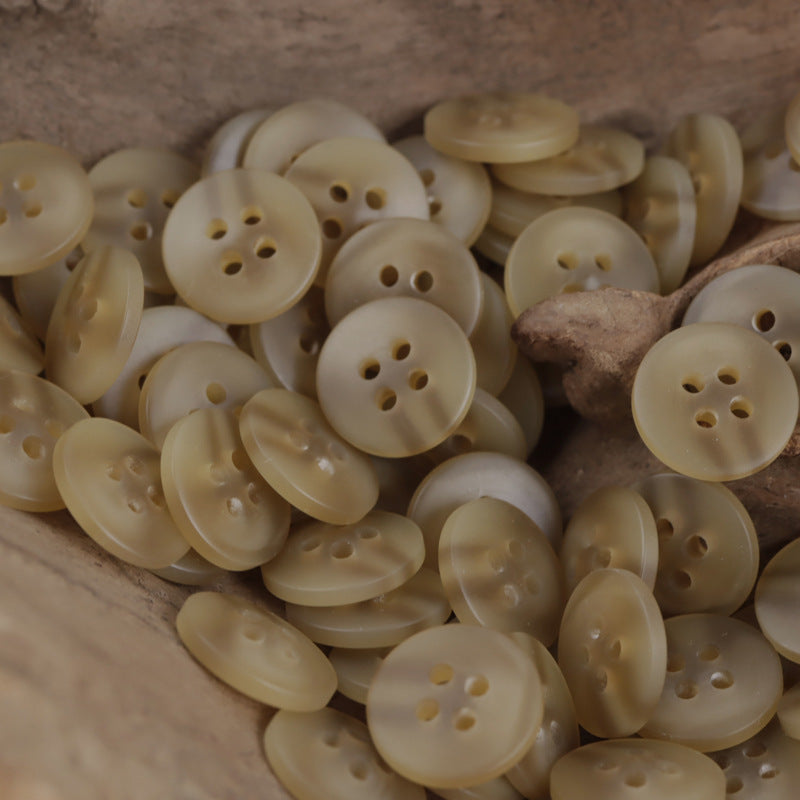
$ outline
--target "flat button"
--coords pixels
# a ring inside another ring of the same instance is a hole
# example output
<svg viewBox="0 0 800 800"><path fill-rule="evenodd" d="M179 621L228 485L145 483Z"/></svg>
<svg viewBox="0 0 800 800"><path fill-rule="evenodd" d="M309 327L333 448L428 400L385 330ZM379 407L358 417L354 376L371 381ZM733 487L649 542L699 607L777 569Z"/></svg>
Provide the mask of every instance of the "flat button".
<svg viewBox="0 0 800 800"><path fill-rule="evenodd" d="M68 152L58 147L34 141L16 141L0 144L0 275L20 275L46 267L64 257L82 240L92 219L94 203L88 178L80 163Z"/></svg>
<svg viewBox="0 0 800 800"><path fill-rule="evenodd" d="M323 708L336 690L336 675L330 663L320 650L299 631L279 616L237 596L213 592L198 592L188 597L177 615L176 626L181 641L198 662L226 684L259 702L293 711L309 712Z"/></svg>
<svg viewBox="0 0 800 800"><path fill-rule="evenodd" d="M782 730L786 736L796 740L800 740L800 684L796 684L785 691L778 706L777 716Z"/></svg>
<svg viewBox="0 0 800 800"><path fill-rule="evenodd" d="M800 165L800 93L798 93L790 103L785 116L785 127L784 131L787 144L796 162Z"/></svg>
<svg viewBox="0 0 800 800"><path fill-rule="evenodd" d="M150 570L154 575L167 581L181 585L199 587L211 586L223 580L227 574L225 570L213 564L202 557L195 550L190 549L185 555L167 567Z"/></svg>
<svg viewBox="0 0 800 800"><path fill-rule="evenodd" d="M800 608L800 541L796 540L786 545L770 559L758 580L755 596L755 610L759 625L764 634L773 646L781 655L795 663L800 663L800 632L797 625L797 615Z"/></svg>
<svg viewBox="0 0 800 800"><path fill-rule="evenodd" d="M734 480L757 472L780 454L794 429L798 414L797 386L793 374L779 353L756 333L728 323L703 322L678 328L660 339L645 355L635 376L632 392L632 410L637 429L644 442L657 458L673 470L703 480Z"/></svg>
<svg viewBox="0 0 800 800"><path fill-rule="evenodd" d="M467 160L494 163L514 163L546 158L557 154L569 148L577 141L579 132L578 114L575 110L561 102L540 94L505 92L496 92L463 96L441 102L427 112L424 119L424 134L427 141L436 149L448 155Z"/></svg>
<svg viewBox="0 0 800 800"><path fill-rule="evenodd" d="M338 691L346 697L365 706L369 688L376 672L390 648L353 649L347 648L332 648L329 654L329 658L337 673L338 679Z"/></svg>
<svg viewBox="0 0 800 800"><path fill-rule="evenodd" d="M189 306L220 322L240 324L257 323L281 314L299 300L312 283L317 273L322 247L319 228L313 210L304 196L286 180L276 175L258 170L235 169L213 174L196 183L177 202L164 228L163 249L166 271L177 292Z"/></svg>
<svg viewBox="0 0 800 800"><path fill-rule="evenodd" d="M542 386L535 368L526 357L521 356L517 358L509 379L498 398L515 416L519 422L525 435L527 449L526 458L530 455L538 441L543 427L545 404Z"/></svg>
<svg viewBox="0 0 800 800"><path fill-rule="evenodd" d="M40 345L32 331L15 309L4 297L0 296L0 370L13 370L38 375L43 370L45 359L44 354Z"/></svg>
<svg viewBox="0 0 800 800"><path fill-rule="evenodd" d="M149 569L156 569L169 566L188 552L189 547L176 526L164 500L160 474L160 454L154 446L137 432L115 421L101 418L89 418L73 425L59 438L53 453L53 467L58 488L69 511L84 531L98 544L113 555L131 564Z"/></svg>
<svg viewBox="0 0 800 800"><path fill-rule="evenodd" d="M202 177L218 172L242 166L245 151L254 132L262 122L270 116L271 110L264 108L257 108L242 112L229 119L218 128L206 145L201 170Z"/></svg>

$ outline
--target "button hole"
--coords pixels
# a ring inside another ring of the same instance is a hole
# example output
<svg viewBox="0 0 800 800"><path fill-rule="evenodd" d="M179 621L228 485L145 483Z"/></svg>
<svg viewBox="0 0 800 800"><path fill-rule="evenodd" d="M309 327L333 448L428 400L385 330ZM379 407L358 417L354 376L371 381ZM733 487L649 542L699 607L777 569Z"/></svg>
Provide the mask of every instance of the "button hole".
<svg viewBox="0 0 800 800"><path fill-rule="evenodd" d="M322 231L325 237L329 239L338 239L342 234L342 225L340 221L334 218L328 218L322 222Z"/></svg>
<svg viewBox="0 0 800 800"><path fill-rule="evenodd" d="M723 670L713 674L711 678L711 683L714 688L721 689L726 689L731 687L734 683L733 675L728 671Z"/></svg>
<svg viewBox="0 0 800 800"><path fill-rule="evenodd" d="M703 558L708 553L709 547L705 538L699 535L694 535L687 540L687 550L690 556L697 558Z"/></svg>
<svg viewBox="0 0 800 800"><path fill-rule="evenodd" d="M37 436L32 435L24 438L22 444L22 448L25 453L30 459L35 460L41 459L44 456L45 452L44 442Z"/></svg>
<svg viewBox="0 0 800 800"><path fill-rule="evenodd" d="M24 214L26 218L32 219L38 217L42 212L43 208L40 203L32 203L25 206L24 209Z"/></svg>
<svg viewBox="0 0 800 800"><path fill-rule="evenodd" d="M424 699L417 704L416 711L417 719L423 722L429 722L435 719L439 713L439 706L438 702L432 699Z"/></svg>
<svg viewBox="0 0 800 800"><path fill-rule="evenodd" d="M475 676L470 676L465 683L466 692L471 696L478 697L485 695L489 691L490 685L489 681L484 675L477 675Z"/></svg>
<svg viewBox="0 0 800 800"><path fill-rule="evenodd" d="M675 673L683 671L685 664L684 658L678 654L669 654L667 661L667 672Z"/></svg>
<svg viewBox="0 0 800 800"><path fill-rule="evenodd" d="M405 360L410 355L411 349L411 345L406 341L399 341L394 344L392 352L392 358L398 361Z"/></svg>
<svg viewBox="0 0 800 800"><path fill-rule="evenodd" d="M222 259L221 266L223 273L228 276L234 276L240 273L243 268L243 262L241 258L238 254L229 254Z"/></svg>
<svg viewBox="0 0 800 800"><path fill-rule="evenodd" d="M431 218L436 217L441 211L443 206L441 201L437 198L432 198L434 199L429 200L429 213Z"/></svg>
<svg viewBox="0 0 800 800"><path fill-rule="evenodd" d="M432 289L434 282L433 274L425 270L415 272L411 279L411 286L417 291L421 293L426 293Z"/></svg>
<svg viewBox="0 0 800 800"><path fill-rule="evenodd" d="M465 732L471 730L475 725L477 721L473 712L467 709L462 709L455 715L454 722L454 728L460 732Z"/></svg>
<svg viewBox="0 0 800 800"><path fill-rule="evenodd" d="M753 319L753 325L755 329L761 332L766 332L770 330L774 327L776 320L774 312L768 309L764 309L757 312Z"/></svg>
<svg viewBox="0 0 800 800"><path fill-rule="evenodd" d="M380 270L379 277L381 284L387 287L395 286L399 278L398 270L392 265L386 265Z"/></svg>
<svg viewBox="0 0 800 800"><path fill-rule="evenodd" d="M375 360L370 360L363 363L360 368L360 374L363 379L368 380L373 380L379 375L381 367L379 362Z"/></svg>
<svg viewBox="0 0 800 800"><path fill-rule="evenodd" d="M340 560L348 558L353 556L355 551L353 545L347 541L338 541L333 543L330 549L330 553L333 558Z"/></svg>
<svg viewBox="0 0 800 800"><path fill-rule="evenodd" d="M656 523L657 535L662 538L671 538L674 534L674 526L667 518L659 518Z"/></svg>
<svg viewBox="0 0 800 800"><path fill-rule="evenodd" d="M421 390L427 386L429 382L428 374L424 370L418 369L411 372L409 376L409 385L411 389L417 391Z"/></svg>
<svg viewBox="0 0 800 800"><path fill-rule="evenodd" d="M163 206L169 209L173 208L179 198L179 194L176 190L167 189L162 192L161 197L161 202Z"/></svg>
<svg viewBox="0 0 800 800"><path fill-rule="evenodd" d="M693 376L685 378L682 384L683 390L691 394L695 394L701 392L704 388L704 382L697 377Z"/></svg>
<svg viewBox="0 0 800 800"><path fill-rule="evenodd" d="M386 204L386 192L380 188L370 188L365 195L365 200L366 204L370 209L379 210L383 208Z"/></svg>
<svg viewBox="0 0 800 800"><path fill-rule="evenodd" d="M790 344L786 342L777 342L774 346L786 361L790 360L792 356L792 348Z"/></svg>
<svg viewBox="0 0 800 800"><path fill-rule="evenodd" d="M276 244L272 239L264 238L258 241L255 248L255 253L258 258L266 260L272 258L276 253Z"/></svg>
<svg viewBox="0 0 800 800"><path fill-rule="evenodd" d="M730 412L736 417L740 419L747 419L753 414L753 406L746 398L740 397L733 399L730 405Z"/></svg>
<svg viewBox="0 0 800 800"><path fill-rule="evenodd" d="M263 218L263 212L258 206L250 206L242 209L241 212L241 219L244 224L250 226L257 225Z"/></svg>
<svg viewBox="0 0 800 800"><path fill-rule="evenodd" d="M15 188L20 191L29 191L35 188L37 182L35 176L30 174L26 174L17 178L14 182Z"/></svg>
<svg viewBox="0 0 800 800"><path fill-rule="evenodd" d="M717 416L713 411L705 410L698 413L695 417L695 421L698 427L708 429L713 428L717 423Z"/></svg>
<svg viewBox="0 0 800 800"><path fill-rule="evenodd" d="M739 380L739 374L736 369L729 367L725 367L718 370L717 377L720 382L726 385L735 385Z"/></svg>
<svg viewBox="0 0 800 800"><path fill-rule="evenodd" d="M350 191L347 185L338 181L330 186L329 193L333 200L338 203L344 203L349 199Z"/></svg>
<svg viewBox="0 0 800 800"><path fill-rule="evenodd" d="M395 392L389 389L385 389L378 395L378 405L381 411L388 411L394 408L397 402L397 396Z"/></svg>
<svg viewBox="0 0 800 800"><path fill-rule="evenodd" d="M420 169L419 174L424 186L428 187L432 185L436 178L435 173L431 168L425 168L421 170Z"/></svg>
<svg viewBox="0 0 800 800"><path fill-rule="evenodd" d="M227 390L219 383L213 382L208 384L205 391L206 397L208 401L215 405L219 405L225 401L227 397Z"/></svg>
<svg viewBox="0 0 800 800"><path fill-rule="evenodd" d="M206 228L206 234L209 239L216 240L222 239L226 234L228 230L228 226L224 220L216 218L209 222Z"/></svg>
<svg viewBox="0 0 800 800"><path fill-rule="evenodd" d="M561 252L556 259L557 264L561 269L568 270L573 270L577 268L578 264L577 256L572 252Z"/></svg>
<svg viewBox="0 0 800 800"><path fill-rule="evenodd" d="M445 685L451 682L454 676L454 669L448 664L438 664L432 668L429 674L430 682L436 685Z"/></svg>
<svg viewBox="0 0 800 800"><path fill-rule="evenodd" d="M612 260L610 256L606 254L597 254L594 260L597 267L602 271L607 272L612 269Z"/></svg>
<svg viewBox="0 0 800 800"><path fill-rule="evenodd" d="M709 644L704 646L699 653L699 658L704 661L714 661L721 655L719 650L714 644Z"/></svg>
<svg viewBox="0 0 800 800"><path fill-rule="evenodd" d="M132 189L127 195L127 201L130 206L134 208L143 208L146 204L147 200L147 196L144 190L138 188L136 189Z"/></svg>
<svg viewBox="0 0 800 800"><path fill-rule="evenodd" d="M694 697L698 694L698 687L693 681L684 681L677 684L675 688L675 693L678 698L683 699L690 699Z"/></svg>

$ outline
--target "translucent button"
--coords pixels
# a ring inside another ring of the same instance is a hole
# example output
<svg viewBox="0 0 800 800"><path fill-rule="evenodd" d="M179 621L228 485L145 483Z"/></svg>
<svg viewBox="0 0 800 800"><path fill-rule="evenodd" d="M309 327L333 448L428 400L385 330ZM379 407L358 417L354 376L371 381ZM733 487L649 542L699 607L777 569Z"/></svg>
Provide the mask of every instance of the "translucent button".
<svg viewBox="0 0 800 800"><path fill-rule="evenodd" d="M0 369L7 370L15 370L35 375L41 372L44 366L44 354L40 345L32 331L9 302L4 297L0 296Z"/></svg>
<svg viewBox="0 0 800 800"><path fill-rule="evenodd" d="M201 587L214 585L224 579L226 571L203 558L195 550L190 549L187 553L171 565L164 568L149 570L154 574L164 580L181 585Z"/></svg>
<svg viewBox="0 0 800 800"><path fill-rule="evenodd" d="M272 113L269 109L257 108L242 112L224 122L216 131L206 145L201 170L202 176L242 166L245 151L255 130Z"/></svg>
<svg viewBox="0 0 800 800"><path fill-rule="evenodd" d="M755 597L755 610L759 625L764 634L778 652L786 658L796 663L800 663L800 632L797 625L797 616L800 609L800 541L795 540L786 545L770 559L758 580Z"/></svg>
<svg viewBox="0 0 800 800"><path fill-rule="evenodd" d="M329 654L329 658L337 673L338 679L338 691L350 699L362 704L366 704L368 689L377 670L390 648L353 649L345 648L332 648Z"/></svg>
<svg viewBox="0 0 800 800"><path fill-rule="evenodd" d="M800 740L800 684L796 684L785 691L778 706L777 715L781 728L786 735L796 740Z"/></svg>
<svg viewBox="0 0 800 800"><path fill-rule="evenodd" d="M526 459L537 444L543 427L545 403L541 383L535 368L526 357L518 357L508 382L498 396L499 400L512 412L520 423L525 435L527 448Z"/></svg>

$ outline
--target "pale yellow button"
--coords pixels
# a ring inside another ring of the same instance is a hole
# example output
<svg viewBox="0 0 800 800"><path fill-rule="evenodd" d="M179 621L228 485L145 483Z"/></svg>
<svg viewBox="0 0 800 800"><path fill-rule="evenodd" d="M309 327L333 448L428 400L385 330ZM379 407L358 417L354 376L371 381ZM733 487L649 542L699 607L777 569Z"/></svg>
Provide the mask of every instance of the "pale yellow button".
<svg viewBox="0 0 800 800"><path fill-rule="evenodd" d="M781 728L786 735L796 740L800 740L800 684L795 684L793 687L785 691L778 706L777 715Z"/></svg>
<svg viewBox="0 0 800 800"><path fill-rule="evenodd" d="M131 148L118 151L102 159L91 169L89 176L96 206L91 226L82 244L86 252L100 245L112 245L131 250L138 260L143 270L145 288L163 294L172 294L174 290L165 271L162 256L162 236L166 219L178 199L199 177L199 170L193 163L173 152L151 148Z"/></svg>
<svg viewBox="0 0 800 800"><path fill-rule="evenodd" d="M640 578L627 570L599 569L588 574L575 589L567 603L561 623L558 646L558 662L575 702L577 717L580 725L595 736L612 737L633 735L651 716L658 703L664 683L667 658L667 644L664 625L659 608L649 589Z"/></svg>
<svg viewBox="0 0 800 800"><path fill-rule="evenodd" d="M88 413L73 397L55 385L30 373L7 370L0 373L0 504L28 511L52 511L65 507L54 477L52 455L54 446L63 432L76 422L88 418Z"/></svg>
<svg viewBox="0 0 800 800"><path fill-rule="evenodd" d="M524 800L523 796L510 784L506 778L502 776L471 787L452 789L437 788L431 790L433 794L446 800Z"/></svg>
<svg viewBox="0 0 800 800"><path fill-rule="evenodd" d="M788 147L796 162L800 165L800 92L793 99L789 105L785 117L785 136Z"/></svg>
<svg viewBox="0 0 800 800"><path fill-rule="evenodd" d="M378 494L378 480L373 467L367 456L350 446L330 426L317 403L302 395L282 389L266 389L255 395L243 408L240 417L240 430L245 447L256 468L273 488L299 510L317 519L335 524L348 524L360 520L375 504Z"/></svg>
<svg viewBox="0 0 800 800"><path fill-rule="evenodd" d="M32 330L15 309L4 297L0 296L0 370L15 370L36 375L42 371L45 361L44 353Z"/></svg>
<svg viewBox="0 0 800 800"><path fill-rule="evenodd" d="M527 308L546 298L560 293L595 289L610 286L653 292L659 292L659 277L652 255L634 230L616 217L597 209L575 206L551 211L532 222L515 241L506 260L505 291L513 315L517 316Z"/></svg>
<svg viewBox="0 0 800 800"><path fill-rule="evenodd" d="M759 551L755 528L748 512L735 495L722 484L706 482L673 473L665 473L648 477L632 486L648 504L656 521L658 536L658 566L654 594L664 614L668 616L694 612L732 613L743 604L754 586L758 569Z"/></svg>
<svg viewBox="0 0 800 800"><path fill-rule="evenodd" d="M478 238L473 245L474 249L483 256L501 267L505 265L510 250L514 242L514 237L501 232L490 225L486 225Z"/></svg>
<svg viewBox="0 0 800 800"><path fill-rule="evenodd" d="M149 570L154 574L164 580L181 585L200 587L211 586L221 581L227 574L225 570L213 564L202 557L195 550L190 549L186 554L169 566L159 569Z"/></svg>
<svg viewBox="0 0 800 800"><path fill-rule="evenodd" d="M242 324L257 323L279 315L299 300L313 282L318 270L322 246L319 227L312 208L304 196L284 178L259 170L234 169L213 174L196 183L177 202L164 228L163 249L165 269L177 292L189 306L220 322Z"/></svg>
<svg viewBox="0 0 800 800"><path fill-rule="evenodd" d="M466 503L452 512L445 521L439 542L439 572L449 601L460 622L484 626L503 631L523 631L531 634L549 647L555 640L565 601L565 590L558 560L546 536L523 512L506 502L490 497L482 497Z"/></svg>
<svg viewBox="0 0 800 800"><path fill-rule="evenodd" d="M394 147L410 161L418 171L427 189L431 221L447 229L468 246L473 244L485 225L491 208L492 192L488 174L482 165L448 156L436 150L421 136L413 136L393 143Z"/></svg>
<svg viewBox="0 0 800 800"><path fill-rule="evenodd" d="M753 627L737 619L717 614L689 614L666 619L668 658L663 692L655 709L640 732L642 736L679 742L705 752L715 751L741 743L763 728L776 711L782 692L782 674L779 657L764 637Z"/></svg>
<svg viewBox="0 0 800 800"><path fill-rule="evenodd" d="M467 625L451 624L419 633L399 645L385 658L370 687L367 703L367 721L376 747L387 762L402 775L431 787L456 788L478 784L497 777L516 764L530 747L543 717L543 690L533 660L507 636L491 629Z"/></svg>
<svg viewBox="0 0 800 800"><path fill-rule="evenodd" d="M526 357L521 356L516 359L514 367L508 382L498 396L499 400L513 413L519 422L524 432L527 446L526 458L532 452L538 441L543 427L545 404L542 386L535 368Z"/></svg>
<svg viewBox="0 0 800 800"><path fill-rule="evenodd" d="M770 559L758 580L755 596L755 610L759 625L764 634L776 650L784 657L796 663L800 663L800 630L797 624L797 616L800 609L800 541L796 540L786 545Z"/></svg>
<svg viewBox="0 0 800 800"><path fill-rule="evenodd" d="M557 154L571 147L578 139L579 127L577 111L561 102L540 94L513 92L497 92L470 95L442 101L428 111L424 119L424 133L427 140L434 148L446 154L467 160L494 163L514 163L546 158Z"/></svg>
<svg viewBox="0 0 800 800"><path fill-rule="evenodd" d="M58 489L69 511L84 531L99 545L117 557L136 566L155 569L169 566L188 552L189 545L179 532L166 505L160 475L160 454L154 446L137 432L115 421L101 418L90 418L72 425L59 439L53 452L53 468Z"/></svg>
<svg viewBox="0 0 800 800"><path fill-rule="evenodd" d="M329 654L329 658L337 673L338 679L338 690L342 695L363 705L366 704L369 687L379 666L390 649L387 648L353 649L347 648L333 648Z"/></svg>
<svg viewBox="0 0 800 800"><path fill-rule="evenodd" d="M257 108L242 112L227 120L217 129L206 145L201 170L202 177L218 172L242 166L245 151L255 130L266 119L270 116L271 110L264 108Z"/></svg>
<svg viewBox="0 0 800 800"><path fill-rule="evenodd" d="M323 708L336 690L336 675L330 663L320 650L299 631L279 616L238 596L206 591L196 593L187 598L177 615L176 624L179 638L196 660L218 678L240 692L262 703L294 711L310 712Z"/></svg>
<svg viewBox="0 0 800 800"><path fill-rule="evenodd" d="M637 575L652 590L655 583L659 559L659 547L655 520L649 506L636 490L620 486L605 486L592 493L577 508L566 526L560 552L560 558L566 579L567 589L570 593L589 572L608 567L628 570Z"/></svg>
<svg viewBox="0 0 800 800"><path fill-rule="evenodd" d="M82 240L92 219L94 203L88 178L80 163L69 153L61 148L35 141L12 141L0 145L0 275L19 275L46 267L64 257Z"/></svg>
<svg viewBox="0 0 800 800"><path fill-rule="evenodd" d="M647 352L636 373L632 393L632 410L637 429L647 447L668 467L691 477L717 481L737 479L757 472L780 454L794 429L798 414L797 385L790 369L779 353L757 334L730 323L702 322L679 328L664 336Z"/></svg>

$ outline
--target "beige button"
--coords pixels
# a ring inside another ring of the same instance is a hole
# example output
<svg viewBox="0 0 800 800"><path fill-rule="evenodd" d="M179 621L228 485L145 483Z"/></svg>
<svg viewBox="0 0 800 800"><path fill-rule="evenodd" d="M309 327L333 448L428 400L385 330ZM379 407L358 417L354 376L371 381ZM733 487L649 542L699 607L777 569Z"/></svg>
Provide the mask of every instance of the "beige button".
<svg viewBox="0 0 800 800"><path fill-rule="evenodd" d="M689 614L666 619L668 657L665 684L657 706L640 732L642 736L679 742L705 752L718 750L739 744L763 728L775 712L782 692L782 674L779 658L768 642L755 628L737 619L717 614Z"/></svg>
<svg viewBox="0 0 800 800"><path fill-rule="evenodd" d="M755 333L728 323L704 322L679 328L664 336L646 354L637 371L632 392L632 410L637 429L647 447L668 467L691 477L717 481L737 479L757 472L780 454L794 429L798 414L797 386L792 373L779 353Z"/></svg>
<svg viewBox="0 0 800 800"><path fill-rule="evenodd" d="M560 552L568 593L572 591L585 576L594 570L609 567L628 570L637 575L652 590L655 583L659 557L658 537L653 513L641 495L632 489L618 486L606 486L595 491L581 503L566 526Z"/></svg>
<svg viewBox="0 0 800 800"><path fill-rule="evenodd" d="M315 607L286 604L287 618L314 641L324 645L361 649L393 646L419 631L444 623L451 613L438 573L423 567L406 583L390 592L362 602L332 607Z"/></svg>
<svg viewBox="0 0 800 800"><path fill-rule="evenodd" d="M181 585L200 587L212 586L222 580L226 576L226 571L203 558L195 550L190 549L186 554L171 565L165 568L149 570L154 574L164 580Z"/></svg>
<svg viewBox="0 0 800 800"><path fill-rule="evenodd" d="M564 586L559 563L550 543L539 527L517 508L504 501L489 497L482 497L466 503L452 512L443 526L439 543L439 572L449 601L460 622L484 626L503 631L523 631L531 634L549 647L555 640L565 600Z"/></svg>
<svg viewBox="0 0 800 800"><path fill-rule="evenodd" d="M545 406L542 387L535 368L527 358L520 356L516 360L510 379L498 396L499 400L513 413L519 422L524 432L527 446L526 457L532 452L538 441L543 427Z"/></svg>
<svg viewBox="0 0 800 800"><path fill-rule="evenodd" d="M483 307L483 289L476 262L467 247L450 232L432 222L412 219L389 219L375 222L351 236L338 252L331 263L325 288L325 308L330 325L335 327L346 314L372 300L388 297L414 297L438 306L455 320L468 337L475 329Z"/></svg>
<svg viewBox="0 0 800 800"><path fill-rule="evenodd" d="M577 717L580 725L595 736L612 737L632 735L650 718L659 701L664 681L667 658L667 645L661 613L650 591L641 579L627 570L599 569L588 574L574 590L567 603L561 623L558 646L558 662L575 702Z"/></svg>
<svg viewBox="0 0 800 800"><path fill-rule="evenodd" d="M384 142L384 136L372 122L356 111L333 100L317 98L293 103L276 111L260 124L253 134L247 146L244 157L244 166L284 174L300 155L312 146L324 140L336 137L351 137L364 138Z"/></svg>
<svg viewBox="0 0 800 800"><path fill-rule="evenodd" d="M245 151L256 128L271 115L271 110L264 108L257 108L242 112L229 119L218 128L206 145L201 170L202 177L218 172L242 166Z"/></svg>
<svg viewBox="0 0 800 800"><path fill-rule="evenodd" d="M741 195L743 175L742 149L736 131L726 119L718 115L699 112L682 118L670 135L663 153L680 161L689 171L694 187L697 206L695 239L691 264L704 264L719 250L733 226Z"/></svg>
<svg viewBox="0 0 800 800"><path fill-rule="evenodd" d="M137 432L113 420L90 418L72 425L59 439L53 452L53 467L57 486L67 508L81 527L95 542L115 556L131 564L149 569L156 569L169 566L188 552L189 544L184 540L174 522L164 499L160 475L160 454L153 445Z"/></svg>
<svg viewBox="0 0 800 800"><path fill-rule="evenodd" d="M546 298L560 293L595 289L610 286L654 292L659 291L659 277L653 258L646 246L631 228L616 217L597 209L575 206L551 211L532 222L515 241L506 260L505 289L511 312L516 316L530 306Z"/></svg>
<svg viewBox="0 0 800 800"><path fill-rule="evenodd" d="M780 654L795 663L800 663L800 631L797 624L797 617L800 606L800 541L796 540L786 545L770 559L758 580L755 596L755 610L759 625L765 636Z"/></svg>
<svg viewBox="0 0 800 800"><path fill-rule="evenodd" d="M64 257L82 240L92 219L94 201L86 172L71 154L61 148L35 141L12 141L0 145L0 275L20 275L46 267Z"/></svg>
<svg viewBox="0 0 800 800"><path fill-rule="evenodd" d="M673 798L684 800L724 800L726 796L725 779L722 772L710 758L687 747L669 742L635 739L624 739L591 743L572 751L557 762L551 776L551 800L574 800L590 796L595 800L632 800L636 798L651 800L666 800Z"/></svg>
<svg viewBox="0 0 800 800"><path fill-rule="evenodd" d="M213 174L196 183L177 202L164 228L163 247L165 269L177 292L189 306L220 322L241 324L256 323L279 315L300 299L316 277L322 247L319 227L310 204L296 188L279 176L259 170L235 169Z"/></svg>
<svg viewBox="0 0 800 800"><path fill-rule="evenodd" d="M524 800L523 796L513 788L506 778L502 776L475 786L455 789L447 789L439 788L431 790L433 794L446 800Z"/></svg>
<svg viewBox="0 0 800 800"><path fill-rule="evenodd" d="M793 687L785 691L780 701L777 712L777 717L780 723L781 728L785 735L796 740L800 740L800 684L795 684Z"/></svg>
<svg viewBox="0 0 800 800"><path fill-rule="evenodd" d="M501 267L505 265L510 250L514 242L514 237L501 232L490 225L486 225L478 238L474 244L474 249L483 256Z"/></svg>
<svg viewBox="0 0 800 800"><path fill-rule="evenodd" d="M440 102L427 112L424 119L424 133L427 140L434 148L446 154L467 160L494 163L514 163L546 158L557 154L572 146L578 139L579 128L577 112L561 102L540 94L512 92L497 92L464 96Z"/></svg>
<svg viewBox="0 0 800 800"><path fill-rule="evenodd" d="M131 250L143 269L145 289L164 294L172 294L174 290L165 271L162 256L162 235L167 217L180 196L199 178L199 170L193 163L170 151L147 148L132 148L115 152L99 161L90 171L89 176L96 203L95 213L90 229L82 243L86 252L101 245L112 245Z"/></svg>
<svg viewBox="0 0 800 800"><path fill-rule="evenodd" d="M0 504L28 511L51 511L64 508L64 503L57 487L53 473L52 456L53 447L65 430L75 423L88 417L88 413L73 397L55 385L29 373L8 370L0 373Z"/></svg>
<svg viewBox="0 0 800 800"><path fill-rule="evenodd" d="M394 147L412 163L419 173L428 192L428 200L431 220L447 229L468 246L473 245L486 223L491 206L492 192L488 174L482 165L447 156L431 147L423 136L413 136L393 143Z"/></svg>
<svg viewBox="0 0 800 800"><path fill-rule="evenodd" d="M493 174L499 181L522 191L551 195L584 195L612 190L634 180L642 170L644 162L644 148L641 142L633 136L619 129L587 125L581 127L578 140L566 151L545 159L519 164L501 164L493 167Z"/></svg>
<svg viewBox="0 0 800 800"><path fill-rule="evenodd" d="M109 389L121 372L131 352L142 318L144 295L142 272L137 259L128 251L114 247L101 246L92 251L79 262L60 292L51 316L46 339L46 372L49 379L63 388L84 404L94 402Z"/></svg>
<svg viewBox="0 0 800 800"><path fill-rule="evenodd" d="M790 103L785 116L785 127L784 131L787 144L796 162L800 165L800 93L798 93Z"/></svg>
<svg viewBox="0 0 800 800"><path fill-rule="evenodd" d="M15 370L36 375L42 371L45 359L43 351L32 330L8 301L0 295L0 370Z"/></svg>
<svg viewBox="0 0 800 800"><path fill-rule="evenodd" d="M759 552L755 528L748 512L735 495L722 484L705 482L673 473L664 473L646 478L632 487L646 500L655 518L658 535L658 569L654 594L665 616L695 612L732 613L743 604L753 588L758 570Z"/></svg>
<svg viewBox="0 0 800 800"><path fill-rule="evenodd" d="M331 428L317 403L302 395L282 389L267 389L255 395L243 408L240 417L240 430L245 447L256 468L273 488L299 510L317 519L334 524L347 524L359 521L375 504L378 494L378 481L374 469L367 456L354 449Z"/></svg>
<svg viewBox="0 0 800 800"><path fill-rule="evenodd" d="M476 386L475 360L468 340L455 321L439 308L423 300L405 296L372 301L354 310L333 329L321 349L317 369L317 390L321 407L334 429L352 444L365 452L380 456L399 457L417 454L436 446L456 429L468 412Z"/></svg>
<svg viewBox="0 0 800 800"><path fill-rule="evenodd" d="M389 648L354 649L342 648L333 648L329 654L329 658L337 673L338 679L338 691L343 695L361 704L366 704L368 691L375 674L385 655L389 652Z"/></svg>
<svg viewBox="0 0 800 800"><path fill-rule="evenodd" d="M238 596L206 591L193 594L187 598L177 615L176 624L179 638L196 660L218 678L240 692L262 703L294 711L310 712L323 708L336 690L336 675L330 663L320 650L299 631L279 616Z"/></svg>
<svg viewBox="0 0 800 800"><path fill-rule="evenodd" d="M562 530L561 512L552 490L539 473L523 461L498 453L475 452L454 457L435 468L420 483L409 504L408 516L418 524L426 540L426 563L431 566L437 565L440 534L445 521L455 509L471 500L481 497L492 497L506 501L520 510L539 526L555 549L560 545Z"/></svg>
<svg viewBox="0 0 800 800"><path fill-rule="evenodd" d="M642 173L624 192L626 207L625 219L640 235L652 254L659 272L662 294L669 294L680 286L688 268L694 244L697 212L697 203L691 177L687 169L680 161L664 156L654 156L647 159Z"/></svg>

